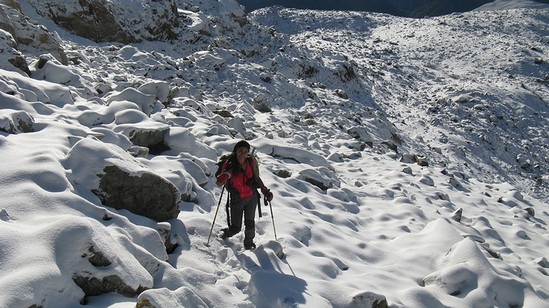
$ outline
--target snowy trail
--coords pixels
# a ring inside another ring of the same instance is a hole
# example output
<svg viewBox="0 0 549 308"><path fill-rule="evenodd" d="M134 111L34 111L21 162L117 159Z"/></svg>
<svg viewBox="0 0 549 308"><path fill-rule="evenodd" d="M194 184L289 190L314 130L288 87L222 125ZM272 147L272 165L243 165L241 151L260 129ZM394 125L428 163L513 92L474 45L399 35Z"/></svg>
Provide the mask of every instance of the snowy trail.
<svg viewBox="0 0 549 308"><path fill-rule="evenodd" d="M9 35L2 31L0 73L0 153L4 158L0 170L0 273L0 306L59 308L80 306L126 308L149 302L159 307L371 307L376 300L392 307L546 307L549 301L548 272L549 223L547 173L549 110L547 31L548 9L474 12L422 19L406 19L371 13L297 11L272 8L244 16L233 1L202 1L191 5L180 1L183 39L176 44L153 42L130 44L96 44L73 35L49 21L46 26L58 32L71 60L64 66L52 55L42 55L45 50L15 50ZM275 237L269 208L262 205L264 216L256 220L258 249L249 252L242 249L242 233L224 242L216 236L226 222L222 197L209 248L206 244L221 192L213 180L217 157L230 151L239 139L247 139L257 151L262 178L274 194L273 206L278 242ZM122 182L151 176L158 181L130 194L143 198L167 185L169 197L180 197L173 206L176 215L160 220L102 204L107 195L98 196L100 176L112 165L128 173ZM21 75L7 60L15 51L23 54L37 79ZM161 143L143 145L137 131ZM65 1L41 0L40 4L59 4ZM87 287L95 281L103 281L95 289Z"/></svg>

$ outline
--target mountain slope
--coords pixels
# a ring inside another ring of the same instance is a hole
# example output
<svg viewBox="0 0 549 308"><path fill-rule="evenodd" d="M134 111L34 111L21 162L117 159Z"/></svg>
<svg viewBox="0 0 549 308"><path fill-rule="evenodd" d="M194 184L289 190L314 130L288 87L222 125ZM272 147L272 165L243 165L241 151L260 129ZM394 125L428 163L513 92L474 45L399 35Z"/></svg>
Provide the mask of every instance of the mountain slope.
<svg viewBox="0 0 549 308"><path fill-rule="evenodd" d="M28 36L54 30L68 62L61 65L60 54L21 44L27 40L21 31L15 39L7 29L1 31L0 106L0 153L4 159L0 171L0 289L0 307L136 307L269 307L374 307L378 305L394 307L545 307L548 303L548 154L547 11L530 9L474 12L418 20L371 13L310 11L268 8L247 15L232 1L177 1L178 26L168 30L180 40L131 43L98 43L77 36L38 13L33 6L53 5L46 15L82 12L76 1L27 1L21 2L25 16L1 6L14 29L30 29ZM216 237L226 220L224 205L226 192L214 183L215 160L245 138L255 147L263 180L275 195L271 208L261 205L264 215L256 220L258 250L243 251L241 233L226 241ZM113 187L144 185L125 196L136 203L159 191L161 184L177 190L177 217L161 221L114 204L104 206L102 176L114 169L122 175ZM132 13L146 3L114 1L112 20L122 19L121 27L137 38L152 31L139 28ZM14 58L26 60L30 76L12 64Z"/></svg>

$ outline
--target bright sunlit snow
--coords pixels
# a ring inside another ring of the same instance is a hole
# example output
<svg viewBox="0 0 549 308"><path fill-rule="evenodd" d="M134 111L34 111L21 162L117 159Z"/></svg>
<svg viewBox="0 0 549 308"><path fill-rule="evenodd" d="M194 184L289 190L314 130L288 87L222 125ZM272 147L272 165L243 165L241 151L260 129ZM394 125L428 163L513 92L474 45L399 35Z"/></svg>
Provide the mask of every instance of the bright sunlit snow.
<svg viewBox="0 0 549 308"><path fill-rule="evenodd" d="M198 307L373 307L385 301L389 307L549 307L549 171L549 88L549 8L532 1L496 1L476 11L416 20L363 12L321 12L266 8L247 15L234 1L177 1L184 40L129 44L92 42L69 33L35 11L32 5L47 7L44 1L19 1L26 15L58 34L70 62L61 65L55 53L30 49L22 51L32 73L30 77L7 62L14 51L6 31L0 31L0 157L0 307ZM256 251L243 250L243 233L222 241L217 234L226 226L225 205L226 192L215 185L216 160L244 138L256 149L263 180L275 195L271 208L262 204L263 217L256 219ZM104 203L109 194L97 194L103 188L99 176L114 166L128 177L157 180L132 197L139 203L160 189L177 190L178 217L163 222ZM147 1L111 1L122 19L130 20ZM45 1L72 10L77 1ZM98 294L86 294L81 285L91 284ZM132 24L132 32L149 27L152 23ZM161 147L145 144L158 137ZM165 242L175 248L168 252Z"/></svg>

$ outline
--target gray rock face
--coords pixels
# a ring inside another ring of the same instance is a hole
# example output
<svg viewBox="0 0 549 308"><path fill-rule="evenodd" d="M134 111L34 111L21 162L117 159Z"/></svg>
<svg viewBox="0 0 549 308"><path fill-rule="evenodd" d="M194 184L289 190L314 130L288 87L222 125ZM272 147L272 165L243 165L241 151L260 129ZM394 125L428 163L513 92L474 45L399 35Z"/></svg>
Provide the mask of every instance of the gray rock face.
<svg viewBox="0 0 549 308"><path fill-rule="evenodd" d="M177 218L179 211L178 204L181 197L179 192L174 184L159 176L149 172L145 172L138 176L134 176L121 169L116 166L106 166L104 169L104 174L100 175L100 186L98 190L94 190L93 193L98 196L103 204L118 209L126 209L133 213L151 218L157 221L166 221L172 219Z"/></svg>
<svg viewBox="0 0 549 308"><path fill-rule="evenodd" d="M39 24L22 13L18 3L13 1L6 1L8 5L0 5L0 29L10 33L17 45L13 46L16 50L25 51L38 51L44 53L49 52L58 60L63 64L67 64L68 60L64 50L61 46L61 42L56 33L51 32L45 27ZM29 74L25 59L21 56L16 56L9 60L10 63L28 74Z"/></svg>
<svg viewBox="0 0 549 308"><path fill-rule="evenodd" d="M87 38L96 42L117 42L126 43L139 42L145 40L172 40L177 38L177 27L179 23L176 5L171 1L144 1L141 6L133 5L123 1L115 2L103 0L74 0L74 5L70 5L66 2L60 3L54 0L32 0L31 3L39 14L51 18L55 23L77 35Z"/></svg>

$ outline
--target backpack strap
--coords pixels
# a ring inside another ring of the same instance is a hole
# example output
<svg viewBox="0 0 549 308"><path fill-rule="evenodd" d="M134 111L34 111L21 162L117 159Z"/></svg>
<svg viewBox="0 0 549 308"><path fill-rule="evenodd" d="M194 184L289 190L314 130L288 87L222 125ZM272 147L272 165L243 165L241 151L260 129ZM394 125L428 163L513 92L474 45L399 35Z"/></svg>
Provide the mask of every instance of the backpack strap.
<svg viewBox="0 0 549 308"><path fill-rule="evenodd" d="M258 163L254 156L249 156L248 158L252 167L253 175L256 182L259 187L259 188L263 188L264 186L263 182L259 175L259 168Z"/></svg>
<svg viewBox="0 0 549 308"><path fill-rule="evenodd" d="M258 163L254 156L250 155L247 159L248 159L252 168L255 183L259 187L255 187L253 188L257 191L258 188L260 188L264 187L263 181L261 179L259 175L259 168ZM257 205L258 215L260 219L262 217L261 204L261 199L258 191L257 195L258 197L257 201L258 203Z"/></svg>

